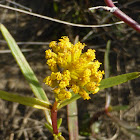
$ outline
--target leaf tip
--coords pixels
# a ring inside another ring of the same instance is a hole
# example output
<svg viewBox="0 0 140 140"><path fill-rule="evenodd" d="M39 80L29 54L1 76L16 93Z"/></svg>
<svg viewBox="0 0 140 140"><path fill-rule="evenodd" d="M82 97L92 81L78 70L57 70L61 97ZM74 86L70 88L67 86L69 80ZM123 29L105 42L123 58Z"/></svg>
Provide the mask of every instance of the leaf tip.
<svg viewBox="0 0 140 140"><path fill-rule="evenodd" d="M4 25L0 23L0 30Z"/></svg>

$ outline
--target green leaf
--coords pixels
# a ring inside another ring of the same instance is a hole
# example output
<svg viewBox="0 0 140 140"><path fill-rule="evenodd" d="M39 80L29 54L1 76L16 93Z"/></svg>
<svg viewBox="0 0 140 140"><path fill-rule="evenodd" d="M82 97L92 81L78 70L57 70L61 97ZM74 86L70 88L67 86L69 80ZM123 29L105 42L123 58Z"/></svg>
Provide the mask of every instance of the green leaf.
<svg viewBox="0 0 140 140"><path fill-rule="evenodd" d="M57 121L57 127L59 130L60 125L61 127L62 122L62 118L59 118Z"/></svg>
<svg viewBox="0 0 140 140"><path fill-rule="evenodd" d="M109 56L111 43L110 39L107 43L107 44L104 57L104 66L105 74L105 78L108 78L110 74L109 66L110 68L109 61Z"/></svg>
<svg viewBox="0 0 140 140"><path fill-rule="evenodd" d="M139 77L140 76L140 72L132 72L134 73L130 73L116 76L104 79L100 82L100 87L99 85L100 90L107 88L112 87L116 85L117 85L127 82L129 80L131 80ZM64 100L58 107L58 109L59 109L69 104L74 101L79 99L80 98L82 97L78 94L74 95L73 95L71 99ZM87 91L89 94L91 93Z"/></svg>
<svg viewBox="0 0 140 140"><path fill-rule="evenodd" d="M58 4L55 2L53 2L53 7L55 12L57 13L58 11Z"/></svg>
<svg viewBox="0 0 140 140"><path fill-rule="evenodd" d="M100 90L107 88L112 87L116 85L117 85L127 82L129 80L131 80L139 77L140 76L140 72L132 72L134 73L129 73L121 75L119 75L117 76L104 79L100 82L100 87L99 85Z"/></svg>
<svg viewBox="0 0 140 140"><path fill-rule="evenodd" d="M40 85L38 80L33 71L29 65L21 51L16 43L14 39L5 27L4 25L0 24L0 29L5 39L6 40L11 51L21 70L24 76L29 83L30 86L33 92L37 98L47 101L49 104L49 101L44 91Z"/></svg>
<svg viewBox="0 0 140 140"><path fill-rule="evenodd" d="M53 130L52 126L47 123L44 124L47 129L53 134Z"/></svg>
<svg viewBox="0 0 140 140"><path fill-rule="evenodd" d="M111 111L117 111L124 110L128 109L129 106L125 105L122 105L118 106L111 106Z"/></svg>
<svg viewBox="0 0 140 140"><path fill-rule="evenodd" d="M34 94L37 98L45 101L49 104L50 104L50 103L44 91L40 85L38 80L36 76L28 63L25 58L15 41L14 39L5 27L4 25L0 24L0 29L2 33L3 36L7 42L8 45L14 57L22 72L24 76L28 82ZM45 112L44 110L45 116L49 124L50 126L52 122L51 121L50 112L49 110L45 110Z"/></svg>
<svg viewBox="0 0 140 140"><path fill-rule="evenodd" d="M0 90L0 98L8 101L16 102L23 105L34 107L34 108L46 110L50 108L50 104L49 104L46 102L42 100L36 98L28 97L23 96L11 93L10 93L3 91Z"/></svg>

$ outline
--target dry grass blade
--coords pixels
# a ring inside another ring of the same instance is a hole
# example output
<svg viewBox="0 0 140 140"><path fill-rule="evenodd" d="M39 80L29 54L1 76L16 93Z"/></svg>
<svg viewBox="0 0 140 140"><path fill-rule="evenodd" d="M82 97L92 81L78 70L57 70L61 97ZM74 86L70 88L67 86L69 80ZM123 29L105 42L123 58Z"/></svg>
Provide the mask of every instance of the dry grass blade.
<svg viewBox="0 0 140 140"><path fill-rule="evenodd" d="M88 28L96 28L107 27L119 24L123 24L125 22L122 21L110 24L95 25L89 25L77 24L64 21L56 19L46 16L41 15L34 13L19 9L4 5L0 4L0 7L16 11L22 13L26 14L40 18L48 20L55 22L60 23L71 26L79 27Z"/></svg>

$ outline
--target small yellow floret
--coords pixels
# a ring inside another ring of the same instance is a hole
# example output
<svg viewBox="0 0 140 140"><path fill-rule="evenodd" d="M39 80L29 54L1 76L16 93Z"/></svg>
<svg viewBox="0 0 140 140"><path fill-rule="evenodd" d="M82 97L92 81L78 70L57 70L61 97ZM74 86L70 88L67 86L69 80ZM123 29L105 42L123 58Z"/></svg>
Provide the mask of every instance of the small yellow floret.
<svg viewBox="0 0 140 140"><path fill-rule="evenodd" d="M97 59L95 62L91 62L89 66L89 67L91 70L92 75L94 75L98 70L101 64Z"/></svg>
<svg viewBox="0 0 140 140"><path fill-rule="evenodd" d="M60 68L66 68L67 66L71 61L71 54L68 52L64 52L66 53L58 53L58 55L57 62Z"/></svg>
<svg viewBox="0 0 140 140"><path fill-rule="evenodd" d="M77 94L78 93L80 89L79 86L75 85L72 85L71 89L72 89L75 94Z"/></svg>
<svg viewBox="0 0 140 140"><path fill-rule="evenodd" d="M78 85L82 86L81 87L85 86L89 81L90 83L90 77L80 77L78 83Z"/></svg>
<svg viewBox="0 0 140 140"><path fill-rule="evenodd" d="M83 73L83 77L87 77L91 76L91 70L90 69L86 69Z"/></svg>
<svg viewBox="0 0 140 140"><path fill-rule="evenodd" d="M59 86L60 88L64 88L69 85L69 80L61 80L59 84Z"/></svg>
<svg viewBox="0 0 140 140"><path fill-rule="evenodd" d="M66 89L61 89L59 94L57 96L59 100L61 100L70 99L71 97L71 92L64 90Z"/></svg>
<svg viewBox="0 0 140 140"><path fill-rule="evenodd" d="M91 76L91 80L96 82L97 83L98 83L102 80L104 72L105 71L98 71L93 75Z"/></svg>
<svg viewBox="0 0 140 140"><path fill-rule="evenodd" d="M84 89L80 89L79 93L84 100L89 100L90 99L89 95Z"/></svg>
<svg viewBox="0 0 140 140"><path fill-rule="evenodd" d="M54 91L54 93L59 94L60 92L60 88L56 88L52 91Z"/></svg>
<svg viewBox="0 0 140 140"><path fill-rule="evenodd" d="M58 81L62 79L62 74L59 72L55 72L57 73L52 72L51 75L51 79L54 80L58 80Z"/></svg>
<svg viewBox="0 0 140 140"><path fill-rule="evenodd" d="M57 55L49 49L50 50L47 50L45 51L46 55L45 57L46 59L55 58L57 57Z"/></svg>
<svg viewBox="0 0 140 140"><path fill-rule="evenodd" d="M70 73L70 72L71 71L67 70L63 72L63 80L69 80L67 81L71 80Z"/></svg>
<svg viewBox="0 0 140 140"><path fill-rule="evenodd" d="M94 91L96 87L96 83L94 82L90 82L86 85L86 89L89 91Z"/></svg>
<svg viewBox="0 0 140 140"><path fill-rule="evenodd" d="M69 38L66 36L62 36L61 39L59 39L60 42L64 42L65 43L69 42Z"/></svg>
<svg viewBox="0 0 140 140"><path fill-rule="evenodd" d="M50 85L48 86L52 86L52 80L50 76L47 76L44 80L45 84Z"/></svg>
<svg viewBox="0 0 140 140"><path fill-rule="evenodd" d="M48 59L47 63L49 67L51 70L51 71L55 72L58 71L57 67L57 63L55 59L53 57L52 59Z"/></svg>
<svg viewBox="0 0 140 140"><path fill-rule="evenodd" d="M100 90L99 87L96 87L93 93L91 94L94 94L98 92Z"/></svg>
<svg viewBox="0 0 140 140"><path fill-rule="evenodd" d="M50 48L52 48L56 46L57 44L57 42L55 41L51 41L49 45Z"/></svg>
<svg viewBox="0 0 140 140"><path fill-rule="evenodd" d="M88 50L86 53L86 56L88 60L93 61L95 58L95 50L89 49Z"/></svg>

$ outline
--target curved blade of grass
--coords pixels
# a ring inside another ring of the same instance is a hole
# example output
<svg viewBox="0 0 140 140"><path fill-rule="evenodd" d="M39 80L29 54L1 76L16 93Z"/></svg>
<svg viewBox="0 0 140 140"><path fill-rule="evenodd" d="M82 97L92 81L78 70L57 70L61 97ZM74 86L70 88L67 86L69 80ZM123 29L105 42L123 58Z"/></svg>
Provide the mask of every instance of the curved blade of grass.
<svg viewBox="0 0 140 140"><path fill-rule="evenodd" d="M5 91L1 91L0 89L0 98L8 101L16 102L23 105L30 106L34 108L46 110L50 108L50 104L49 104L46 102L42 100L36 98L28 97L23 96L11 93Z"/></svg>
<svg viewBox="0 0 140 140"><path fill-rule="evenodd" d="M104 66L105 74L105 78L108 78L110 74L110 71L109 66L110 68L109 61L109 56L111 43L110 39L107 43L107 44L104 56Z"/></svg>
<svg viewBox="0 0 140 140"><path fill-rule="evenodd" d="M48 102L49 104L49 101L44 91L40 85L38 80L33 71L29 65L21 51L16 43L14 39L5 27L4 25L0 24L0 29L12 53L20 68L24 76L29 83L30 86L32 90L36 97L43 100Z"/></svg>
<svg viewBox="0 0 140 140"><path fill-rule="evenodd" d="M140 76L140 72L132 72L134 73L130 73L119 75L117 76L104 79L100 82L100 87L99 85L100 90L107 88L112 87L116 85L117 85L127 82L129 80L135 79L139 77Z"/></svg>

